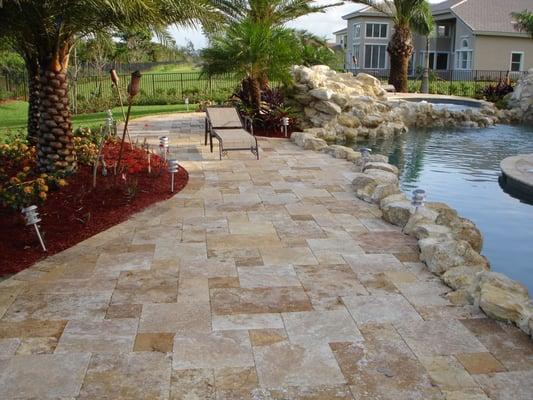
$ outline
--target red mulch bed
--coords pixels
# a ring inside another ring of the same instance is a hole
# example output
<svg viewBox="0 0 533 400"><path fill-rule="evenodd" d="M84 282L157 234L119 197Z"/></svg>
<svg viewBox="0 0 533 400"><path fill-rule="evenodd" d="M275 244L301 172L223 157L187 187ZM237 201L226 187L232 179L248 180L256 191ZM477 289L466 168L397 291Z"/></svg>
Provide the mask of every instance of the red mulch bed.
<svg viewBox="0 0 533 400"><path fill-rule="evenodd" d="M157 202L170 198L186 186L188 179L188 172L180 167L179 172L175 174L175 193L170 192L171 175L165 169L154 169L150 175L144 170L130 174L125 182L122 176L110 174L106 176L98 175L96 188L92 189L92 167L80 166L76 174L66 178L68 185L56 191L50 192L47 200L38 206L38 211L41 218L40 226L48 252L43 253L33 227L26 227L21 212L10 209L0 208L0 252L2 260L0 264L0 276L13 274L30 266L39 260L68 248L125 220L132 215ZM158 156L152 155L152 163L156 163ZM136 195L131 195L133 190Z"/></svg>

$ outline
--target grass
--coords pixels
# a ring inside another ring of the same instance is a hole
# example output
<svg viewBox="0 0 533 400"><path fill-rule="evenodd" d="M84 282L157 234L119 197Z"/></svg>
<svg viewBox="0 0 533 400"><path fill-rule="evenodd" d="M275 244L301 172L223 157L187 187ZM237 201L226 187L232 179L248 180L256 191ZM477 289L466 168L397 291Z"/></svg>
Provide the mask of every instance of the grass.
<svg viewBox="0 0 533 400"><path fill-rule="evenodd" d="M16 130L25 129L27 121L27 117L28 103L23 101L12 101L14 102L0 103L0 143L4 137L8 135L10 130ZM186 106L182 104L176 105L132 106L130 118L138 118L149 115L179 112L186 112ZM101 125L106 117L106 112L97 112L99 113L83 114L73 116L72 120L74 128L81 127L95 127ZM122 120L122 112L119 106L113 109L113 115L116 120ZM193 110L197 107L191 104L188 109Z"/></svg>
<svg viewBox="0 0 533 400"><path fill-rule="evenodd" d="M145 73L182 73L199 72L201 69L191 64L184 63L186 64L176 64L160 65L143 72Z"/></svg>

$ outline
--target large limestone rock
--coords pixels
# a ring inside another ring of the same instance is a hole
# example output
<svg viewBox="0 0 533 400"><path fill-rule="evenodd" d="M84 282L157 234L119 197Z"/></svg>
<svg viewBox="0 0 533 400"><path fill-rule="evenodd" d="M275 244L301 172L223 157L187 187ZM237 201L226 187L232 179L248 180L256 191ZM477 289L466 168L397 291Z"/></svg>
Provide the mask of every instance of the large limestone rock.
<svg viewBox="0 0 533 400"><path fill-rule="evenodd" d="M402 228L406 225L414 210L410 202L406 200L401 200L388 202L381 208L382 214L383 219L388 222L394 225L400 226ZM387 199L391 196L383 198Z"/></svg>
<svg viewBox="0 0 533 400"><path fill-rule="evenodd" d="M477 300L481 309L490 317L503 321L514 322L522 328L529 331L528 322L529 318L525 318L524 313L527 309L529 305L529 300L528 291L526 287L502 274L494 272L484 272L478 276L478 296Z"/></svg>
<svg viewBox="0 0 533 400"><path fill-rule="evenodd" d="M512 112L508 115L509 119L518 119L529 123L533 122L533 69L530 69L526 75L521 78L515 87L513 92L506 97L508 104Z"/></svg>
<svg viewBox="0 0 533 400"><path fill-rule="evenodd" d="M444 241L434 238L421 239L418 243L421 251L421 260L424 261L430 270L437 275L441 275L449 269L462 265L479 265L488 270L489 268L487 260L474 250L467 241L446 240Z"/></svg>
<svg viewBox="0 0 533 400"><path fill-rule="evenodd" d="M347 158L348 154L354 153L354 150L348 147L339 145L331 145L326 148L323 150L327 153L331 155L335 158L341 159L345 159Z"/></svg>
<svg viewBox="0 0 533 400"><path fill-rule="evenodd" d="M395 166L391 164L384 162L369 162L365 164L364 172L365 171L374 169L381 170L392 173L396 175L400 174L399 173L398 168Z"/></svg>
<svg viewBox="0 0 533 400"><path fill-rule="evenodd" d="M443 281L449 286L454 289L464 289L469 291L473 291L473 287L476 280L477 275L484 270L483 266L458 266L450 269L445 272L442 276Z"/></svg>

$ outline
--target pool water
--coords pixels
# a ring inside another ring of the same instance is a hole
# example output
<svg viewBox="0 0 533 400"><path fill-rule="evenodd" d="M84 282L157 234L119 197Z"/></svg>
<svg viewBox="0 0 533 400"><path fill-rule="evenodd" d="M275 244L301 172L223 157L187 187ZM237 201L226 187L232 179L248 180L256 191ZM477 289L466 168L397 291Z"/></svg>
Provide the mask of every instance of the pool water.
<svg viewBox="0 0 533 400"><path fill-rule="evenodd" d="M498 182L501 173L499 165L501 160L509 156L526 153L533 153L533 127L499 125L494 127L478 129L430 130L411 130L407 133L388 139L358 142L353 147L357 149L363 145L372 148L373 152L388 155L391 163L400 168L400 182L402 190L410 196L414 188L421 188L427 191L429 201L443 202L458 210L459 215L471 219L482 232L484 239L483 254L490 260L492 270L504 273L514 279L524 283L533 294L533 206L512 197L503 191Z"/></svg>

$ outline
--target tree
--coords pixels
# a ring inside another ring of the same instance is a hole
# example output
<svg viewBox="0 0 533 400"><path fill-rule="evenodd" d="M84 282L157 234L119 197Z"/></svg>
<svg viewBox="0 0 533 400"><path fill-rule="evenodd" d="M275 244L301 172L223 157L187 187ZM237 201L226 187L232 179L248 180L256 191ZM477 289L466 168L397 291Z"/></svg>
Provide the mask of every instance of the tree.
<svg viewBox="0 0 533 400"><path fill-rule="evenodd" d="M40 86L39 99L38 159L39 170L48 171L60 170L71 171L76 168L76 156L73 148L71 116L69 106L67 74L70 50L78 39L101 31L123 30L129 27L143 27L158 28L170 24L180 24L191 25L197 22L210 23L220 17L211 0L70 0L66 2L62 0L0 0L0 32L10 36L22 54L26 50L29 56L24 58L29 69L36 60Z"/></svg>
<svg viewBox="0 0 533 400"><path fill-rule="evenodd" d="M250 86L251 99L255 109L259 110L261 95L261 91L267 88L270 79L277 79L286 80L290 79L289 70L291 64L298 61L298 43L292 31L283 27L284 24L301 16L313 13L324 12L327 8L342 4L338 3L319 6L315 5L313 0L221 0L217 5L225 17L227 26L225 32L220 33L206 30L206 34L210 41L209 47L202 52L204 61L203 71L209 75L233 72L246 81L246 86ZM294 45L293 49L287 53L287 44ZM230 46L239 46L234 48Z"/></svg>
<svg viewBox="0 0 533 400"><path fill-rule="evenodd" d="M294 34L301 48L301 59L299 63L306 66L319 65L327 65L331 67L337 67L337 56L334 50L329 47L326 40L315 35L305 30L293 30Z"/></svg>
<svg viewBox="0 0 533 400"><path fill-rule="evenodd" d="M382 13L392 19L394 26L394 32L388 45L387 50L390 56L390 66L389 83L393 85L398 92L407 92L407 85L408 67L409 61L413 52L412 31L420 32L431 17L431 11L428 0L352 0L353 2L363 4L371 7L377 11Z"/></svg>
<svg viewBox="0 0 533 400"><path fill-rule="evenodd" d="M426 40L426 50L424 60L424 69L422 77L421 88L421 93L429 93L429 67L430 61L429 53L430 47L430 36L434 29L434 21L431 12L428 17L420 22L418 29L418 33L424 36Z"/></svg>
<svg viewBox="0 0 533 400"><path fill-rule="evenodd" d="M234 73L250 86L250 102L254 107L255 111L259 111L261 100L261 91L264 87L265 77L286 82L290 79L289 67L300 59L298 42L290 29L279 27L272 27L265 23L255 22L248 18L241 21L232 23L224 33L212 36L209 47L203 50L202 55L204 61L203 71L209 75L214 75L226 73Z"/></svg>
<svg viewBox="0 0 533 400"><path fill-rule="evenodd" d="M533 39L533 12L526 10L519 12L514 12L510 15L516 20L515 29L520 32L527 32Z"/></svg>

